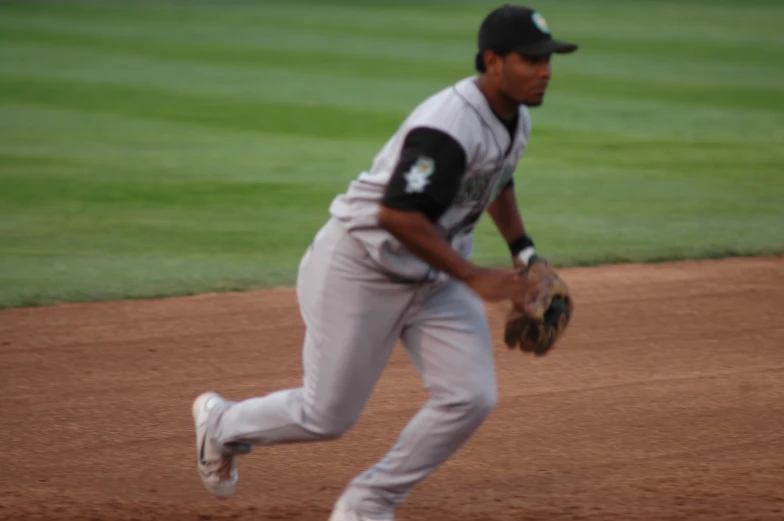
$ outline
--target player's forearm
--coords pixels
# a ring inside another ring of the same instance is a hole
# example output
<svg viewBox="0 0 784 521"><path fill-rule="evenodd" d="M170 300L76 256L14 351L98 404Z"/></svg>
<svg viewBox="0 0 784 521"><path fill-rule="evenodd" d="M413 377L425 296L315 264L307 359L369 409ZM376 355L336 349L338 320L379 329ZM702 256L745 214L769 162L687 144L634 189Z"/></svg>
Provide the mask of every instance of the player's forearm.
<svg viewBox="0 0 784 521"><path fill-rule="evenodd" d="M510 248L514 261L528 264L535 253L532 240L528 236L525 229L513 188L510 187L502 191L488 208L488 212L500 233Z"/></svg>
<svg viewBox="0 0 784 521"><path fill-rule="evenodd" d="M380 225L388 231L406 247L409 251L432 267L446 273L456 280L467 281L475 273L477 268L453 249L441 235L432 223L421 213L413 211L405 211L395 210L382 206L378 219Z"/></svg>
<svg viewBox="0 0 784 521"><path fill-rule="evenodd" d="M511 242L525 234L525 228L521 217L513 188L507 188L500 193L493 203L488 207L488 211L496 227L507 243Z"/></svg>

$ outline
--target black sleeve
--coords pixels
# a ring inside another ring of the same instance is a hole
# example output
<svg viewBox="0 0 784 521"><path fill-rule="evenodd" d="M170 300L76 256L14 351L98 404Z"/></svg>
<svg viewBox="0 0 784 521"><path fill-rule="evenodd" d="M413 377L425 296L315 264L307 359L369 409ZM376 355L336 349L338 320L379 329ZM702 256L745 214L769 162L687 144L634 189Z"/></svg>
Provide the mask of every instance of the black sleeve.
<svg viewBox="0 0 784 521"><path fill-rule="evenodd" d="M442 131L431 128L418 127L411 130L406 137L396 166L381 202L384 206L398 210L421 212L434 222L447 210L456 197L466 166L466 154L462 146L453 138Z"/></svg>

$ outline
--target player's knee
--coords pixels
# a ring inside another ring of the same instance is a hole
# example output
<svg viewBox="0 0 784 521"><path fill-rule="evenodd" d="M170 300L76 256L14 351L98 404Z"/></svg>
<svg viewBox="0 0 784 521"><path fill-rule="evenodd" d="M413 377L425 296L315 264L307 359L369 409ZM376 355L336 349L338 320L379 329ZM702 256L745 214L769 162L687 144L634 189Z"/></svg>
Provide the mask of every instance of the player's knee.
<svg viewBox="0 0 784 521"><path fill-rule="evenodd" d="M321 439L328 440L338 439L348 432L353 427L353 423L335 421L330 423L324 423L318 428L316 432Z"/></svg>
<svg viewBox="0 0 784 521"><path fill-rule="evenodd" d="M483 418L489 415L495 408L497 404L497 394L494 387L485 387L475 390L471 395L470 402L471 408L477 416L479 416Z"/></svg>
<svg viewBox="0 0 784 521"><path fill-rule="evenodd" d="M356 422L356 418L347 419L343 419L321 414L311 414L308 418L306 428L312 432L318 438L324 440L330 440L340 438L350 430Z"/></svg>
<svg viewBox="0 0 784 521"><path fill-rule="evenodd" d="M473 387L463 388L460 393L452 397L445 402L446 407L453 409L461 410L467 419L473 421L481 421L493 411L497 404L497 394L494 386L484 385L480 385Z"/></svg>

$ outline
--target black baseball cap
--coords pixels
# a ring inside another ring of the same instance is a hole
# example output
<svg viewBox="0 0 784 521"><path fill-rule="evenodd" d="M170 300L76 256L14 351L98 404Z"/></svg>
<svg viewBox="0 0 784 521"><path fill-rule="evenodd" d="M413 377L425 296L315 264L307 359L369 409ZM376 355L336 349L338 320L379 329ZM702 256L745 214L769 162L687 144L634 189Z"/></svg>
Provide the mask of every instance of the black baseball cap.
<svg viewBox="0 0 784 521"><path fill-rule="evenodd" d="M548 26L544 18L539 12L524 6L506 4L495 9L486 16L479 29L478 39L479 55L489 50L501 54L513 52L526 56L534 56L555 53L571 53L578 49L578 45L553 39Z"/></svg>

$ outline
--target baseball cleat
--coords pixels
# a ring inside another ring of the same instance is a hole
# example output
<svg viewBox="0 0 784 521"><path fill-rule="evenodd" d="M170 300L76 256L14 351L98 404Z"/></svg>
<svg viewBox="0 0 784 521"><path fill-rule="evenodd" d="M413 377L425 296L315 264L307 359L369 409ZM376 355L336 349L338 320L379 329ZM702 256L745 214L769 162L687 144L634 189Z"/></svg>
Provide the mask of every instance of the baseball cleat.
<svg viewBox="0 0 784 521"><path fill-rule="evenodd" d="M192 410L196 433L197 465L200 476L205 487L218 498L228 498L236 492L238 480L238 474L236 460L236 454L232 452L226 452L214 446L207 437L207 430L209 414L212 409L224 401L218 394L210 392L200 395L193 403Z"/></svg>
<svg viewBox="0 0 784 521"><path fill-rule="evenodd" d="M369 518L353 509L348 506L343 499L339 499L335 505L328 521L394 521L392 518L384 519Z"/></svg>

